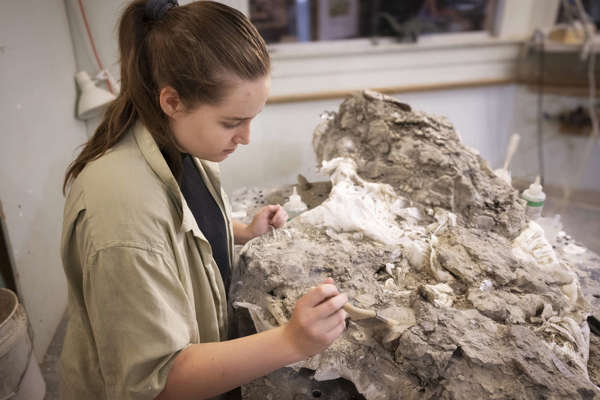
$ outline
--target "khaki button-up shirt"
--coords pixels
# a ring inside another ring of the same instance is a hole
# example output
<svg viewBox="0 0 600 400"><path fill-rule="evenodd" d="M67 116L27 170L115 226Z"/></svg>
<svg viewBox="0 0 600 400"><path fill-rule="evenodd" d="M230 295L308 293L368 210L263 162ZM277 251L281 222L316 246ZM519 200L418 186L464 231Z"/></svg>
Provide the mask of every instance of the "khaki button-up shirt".
<svg viewBox="0 0 600 400"><path fill-rule="evenodd" d="M148 130L139 121L122 140L101 157L89 163L72 183L65 205L62 239L62 257L68 284L68 324L61 360L61 397L68 400L117 399L154 399L163 389L170 369L178 353L190 344L225 340L227 335L227 309L225 288L208 242L200 231L175 179ZM197 166L207 186L223 213L227 225L230 262L232 257L233 234L228 201L220 183L217 164L196 159Z"/></svg>

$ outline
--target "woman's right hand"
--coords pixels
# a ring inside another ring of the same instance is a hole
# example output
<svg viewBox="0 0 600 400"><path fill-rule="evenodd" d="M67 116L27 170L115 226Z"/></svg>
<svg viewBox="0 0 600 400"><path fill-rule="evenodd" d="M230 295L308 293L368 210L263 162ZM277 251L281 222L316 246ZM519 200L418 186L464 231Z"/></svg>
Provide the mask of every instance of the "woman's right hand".
<svg viewBox="0 0 600 400"><path fill-rule="evenodd" d="M328 279L317 287L312 288L302 297L297 301L291 318L284 330L294 346L299 350L303 358L307 358L324 350L344 331L347 314L342 308L348 300L347 295L339 293L332 279Z"/></svg>

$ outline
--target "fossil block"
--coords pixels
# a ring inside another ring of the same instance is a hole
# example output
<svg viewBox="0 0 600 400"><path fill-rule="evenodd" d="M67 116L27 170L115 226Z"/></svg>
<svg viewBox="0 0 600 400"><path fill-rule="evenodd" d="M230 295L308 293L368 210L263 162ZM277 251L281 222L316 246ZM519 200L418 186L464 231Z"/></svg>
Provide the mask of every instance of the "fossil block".
<svg viewBox="0 0 600 400"><path fill-rule="evenodd" d="M315 131L313 145L319 162L341 157L351 158L357 163L359 175L364 179L390 184L397 192L424 206L442 207L460 216L466 225L482 229L495 231L513 238L519 233L526 222L523 202L513 188L497 177L480 156L462 144L454 128L447 119L412 110L409 106L391 97L372 92L366 91L348 98L341 105L339 111L322 122Z"/></svg>
<svg viewBox="0 0 600 400"><path fill-rule="evenodd" d="M462 144L449 123L442 118L429 116L384 95L368 92L351 97L315 131L314 146L333 187L327 199L289 222L285 227L246 243L234 272L230 294L239 324L250 324L259 331L287 323L297 299L328 277L358 305L403 322L393 333L378 320L350 321L344 334L322 353L291 366L301 375L312 369L314 381L347 380L367 400L418 399L531 399L596 398L600 391L591 379L597 379L598 349L590 350L590 328L587 323L593 311L576 278L582 272L548 243L540 227L527 221L517 193L491 172L482 159ZM277 392L276 383L270 396L280 399L305 398L307 387ZM287 370L263 379L251 391L264 390Z"/></svg>

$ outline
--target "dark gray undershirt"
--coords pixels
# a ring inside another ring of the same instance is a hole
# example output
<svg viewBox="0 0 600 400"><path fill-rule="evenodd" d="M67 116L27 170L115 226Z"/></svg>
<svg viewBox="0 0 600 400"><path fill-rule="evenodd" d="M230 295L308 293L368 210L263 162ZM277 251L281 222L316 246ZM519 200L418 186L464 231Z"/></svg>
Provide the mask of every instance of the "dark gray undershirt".
<svg viewBox="0 0 600 400"><path fill-rule="evenodd" d="M213 256L217 264L227 291L230 280L230 270L228 248L227 230L224 217L217 203L208 189L201 175L196 166L192 156L188 154L182 154L182 164L183 169L182 178L180 184L180 189L195 219L200 230L211 245Z"/></svg>

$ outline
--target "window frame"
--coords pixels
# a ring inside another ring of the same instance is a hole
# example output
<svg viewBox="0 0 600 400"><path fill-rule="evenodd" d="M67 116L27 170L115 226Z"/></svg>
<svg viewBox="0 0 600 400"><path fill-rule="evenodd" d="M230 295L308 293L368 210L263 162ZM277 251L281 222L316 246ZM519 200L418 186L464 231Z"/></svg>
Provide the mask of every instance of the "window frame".
<svg viewBox="0 0 600 400"><path fill-rule="evenodd" d="M389 38L378 38L377 43L367 38L312 42L269 44L272 63L270 103L326 99L342 97L353 91L369 88L386 93L393 93L513 83L517 80L519 59L523 46L536 28L549 29L556 21L561 0L497 0L492 32L483 31L424 35L415 43L399 43ZM248 14L250 0L223 0Z"/></svg>

